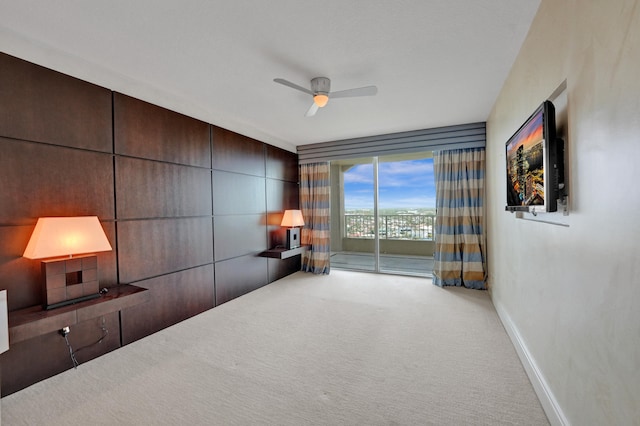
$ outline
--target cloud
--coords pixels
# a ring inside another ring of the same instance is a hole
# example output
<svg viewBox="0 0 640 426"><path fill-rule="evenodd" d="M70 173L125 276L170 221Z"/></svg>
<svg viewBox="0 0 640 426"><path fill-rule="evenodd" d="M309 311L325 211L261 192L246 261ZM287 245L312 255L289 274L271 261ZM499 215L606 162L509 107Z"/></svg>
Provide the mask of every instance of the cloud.
<svg viewBox="0 0 640 426"><path fill-rule="evenodd" d="M410 186L414 187L429 186L433 186L433 163L432 159L426 159L424 160L413 160L389 163L380 163L379 168L379 180L380 186L391 187L405 187Z"/></svg>
<svg viewBox="0 0 640 426"><path fill-rule="evenodd" d="M411 160L396 162L383 162L379 163L379 171L388 171L394 174L407 174L412 175L433 173L433 159L424 159L422 160Z"/></svg>
<svg viewBox="0 0 640 426"><path fill-rule="evenodd" d="M344 173L344 183L362 183L373 184L373 168L372 164L365 164L361 165L357 165L352 168L348 171Z"/></svg>
<svg viewBox="0 0 640 426"><path fill-rule="evenodd" d="M429 159L394 162L381 162L378 167L379 197L380 208L396 208L400 209L415 208L430 208L435 207L435 184L433 174L433 160ZM353 167L344 173L345 209L368 209L373 208L373 164L361 164Z"/></svg>

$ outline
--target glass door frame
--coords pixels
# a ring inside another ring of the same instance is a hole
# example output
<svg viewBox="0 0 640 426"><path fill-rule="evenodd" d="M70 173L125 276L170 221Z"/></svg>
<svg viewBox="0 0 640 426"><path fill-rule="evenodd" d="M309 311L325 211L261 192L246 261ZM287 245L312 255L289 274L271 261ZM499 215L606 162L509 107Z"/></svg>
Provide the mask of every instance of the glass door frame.
<svg viewBox="0 0 640 426"><path fill-rule="evenodd" d="M380 268L380 249L379 226L379 211L378 200L379 196L378 165L378 156L372 156L373 182L373 189L374 207L373 211L374 217L374 273L381 273Z"/></svg>
<svg viewBox="0 0 640 426"><path fill-rule="evenodd" d="M417 271L413 260L409 260L409 267L406 271L407 263L400 258L402 267L381 258L383 250L391 256L406 257L410 259L416 256L432 256L429 246L422 255L424 244L429 244L430 240L409 241L405 244L402 238L396 240L395 233L388 229L385 241L382 241L385 223L381 213L384 209L380 205L386 195L381 192L381 186L385 189L385 183L380 181L380 169L382 164L431 158L430 153L415 153L347 158L331 161L331 170L332 190L337 192L331 196L332 201L331 214L332 229L331 234L332 241L331 246L332 256L337 253L336 268L340 269L412 276L429 276ZM356 176L372 180L361 189L368 191L365 202L357 204L350 203L345 191L347 173L352 167L371 164L370 172L360 174L356 171ZM366 214L367 208L373 213L367 225ZM356 256L372 256L367 260ZM350 220L350 215L360 216ZM366 238L366 232L374 237ZM406 244L409 244L408 250L404 252ZM398 211L402 211L402 206L398 205ZM352 204L348 209L346 203Z"/></svg>

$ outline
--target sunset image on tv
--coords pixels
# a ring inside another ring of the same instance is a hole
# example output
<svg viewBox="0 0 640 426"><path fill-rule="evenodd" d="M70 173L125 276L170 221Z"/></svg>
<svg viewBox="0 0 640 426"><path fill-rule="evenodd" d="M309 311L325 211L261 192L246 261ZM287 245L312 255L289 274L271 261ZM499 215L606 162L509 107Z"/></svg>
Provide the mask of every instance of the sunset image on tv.
<svg viewBox="0 0 640 426"><path fill-rule="evenodd" d="M506 147L507 163L507 198L509 206L521 206L544 205L544 195L543 114L541 110L509 141Z"/></svg>

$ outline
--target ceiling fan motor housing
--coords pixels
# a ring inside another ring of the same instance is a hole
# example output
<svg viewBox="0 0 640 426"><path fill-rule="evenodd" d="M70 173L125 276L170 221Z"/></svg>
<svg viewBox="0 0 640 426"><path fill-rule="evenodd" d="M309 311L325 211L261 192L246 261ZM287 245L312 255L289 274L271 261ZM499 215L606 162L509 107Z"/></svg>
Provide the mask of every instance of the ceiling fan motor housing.
<svg viewBox="0 0 640 426"><path fill-rule="evenodd" d="M316 77L311 80L311 89L314 94L323 94L327 95L330 91L330 79L325 77Z"/></svg>

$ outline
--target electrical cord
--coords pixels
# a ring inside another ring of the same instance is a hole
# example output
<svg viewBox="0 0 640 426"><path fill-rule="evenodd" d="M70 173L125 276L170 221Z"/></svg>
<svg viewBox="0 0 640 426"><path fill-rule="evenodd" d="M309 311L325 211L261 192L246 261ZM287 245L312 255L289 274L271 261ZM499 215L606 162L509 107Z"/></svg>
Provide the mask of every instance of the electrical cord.
<svg viewBox="0 0 640 426"><path fill-rule="evenodd" d="M86 345L74 351L74 355L81 351L101 343L107 336L109 332L105 325L105 320L103 316L102 318L102 322L101 329L103 334L102 335L98 340L88 345Z"/></svg>
<svg viewBox="0 0 640 426"><path fill-rule="evenodd" d="M65 340L67 346L69 350L70 356L73 364L73 368L76 369L79 364L76 358L76 354L81 351L94 346L101 343L107 336L109 332L105 324L105 320L102 316L102 325L101 323L102 336L96 341L88 345L86 345L74 351L69 341L67 336L69 333L68 327L66 330L62 329L61 333Z"/></svg>
<svg viewBox="0 0 640 426"><path fill-rule="evenodd" d="M75 369L76 369L79 364L76 358L73 350L70 344L68 339L67 334L63 334L64 339L69 350L70 356L73 363L74 370Z"/></svg>

